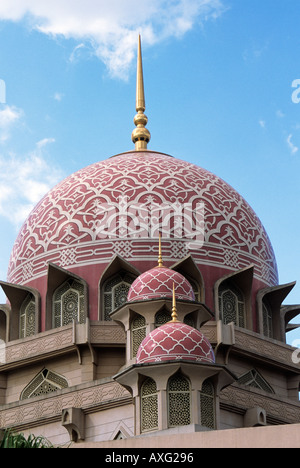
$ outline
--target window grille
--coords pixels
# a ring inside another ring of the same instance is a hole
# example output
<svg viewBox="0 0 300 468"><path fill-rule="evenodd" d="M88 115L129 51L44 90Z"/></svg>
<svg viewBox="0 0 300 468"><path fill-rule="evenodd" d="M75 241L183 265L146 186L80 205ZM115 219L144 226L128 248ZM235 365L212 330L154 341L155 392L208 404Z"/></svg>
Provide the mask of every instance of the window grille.
<svg viewBox="0 0 300 468"><path fill-rule="evenodd" d="M201 302L201 297L200 288L199 284L189 277L186 277L190 283L193 289L195 297L195 301L200 302Z"/></svg>
<svg viewBox="0 0 300 468"><path fill-rule="evenodd" d="M32 294L28 294L22 305L20 310L19 333L19 338L25 338L34 335L36 330L36 313L35 300Z"/></svg>
<svg viewBox="0 0 300 468"><path fill-rule="evenodd" d="M259 372L254 369L252 369L252 370L246 373L239 378L237 382L241 384L249 386L260 389L268 393L272 393L273 394L275 393L271 386L268 383L262 376Z"/></svg>
<svg viewBox="0 0 300 468"><path fill-rule="evenodd" d="M214 388L212 383L208 380L203 382L202 387L200 394L200 401L201 421L201 425L211 429L215 429L215 407Z"/></svg>
<svg viewBox="0 0 300 468"><path fill-rule="evenodd" d="M194 328L196 328L196 324L192 313L187 315L186 315L183 321L185 324Z"/></svg>
<svg viewBox="0 0 300 468"><path fill-rule="evenodd" d="M159 327L172 320L171 315L171 314L164 310L157 313L156 312L155 319L155 326L156 328Z"/></svg>
<svg viewBox="0 0 300 468"><path fill-rule="evenodd" d="M79 323L84 323L86 318L85 307L85 302L86 300L84 292L84 285L78 281L73 279L68 279L54 292L53 305L53 327L57 328L68 324L75 320Z"/></svg>
<svg viewBox="0 0 300 468"><path fill-rule="evenodd" d="M143 340L146 336L146 321L144 317L140 315L137 315L133 320L131 324L131 330L132 352L132 357L136 357L139 347Z"/></svg>
<svg viewBox="0 0 300 468"><path fill-rule="evenodd" d="M159 311L155 316L155 327L157 328L171 321L172 319L170 313L169 313L166 311ZM193 316L193 314L189 314L184 318L183 322L187 325L191 326L191 327L195 328L195 322Z"/></svg>
<svg viewBox="0 0 300 468"><path fill-rule="evenodd" d="M153 430L158 429L158 396L157 387L155 381L148 377L142 385L141 390L141 432L145 432Z"/></svg>
<svg viewBox="0 0 300 468"><path fill-rule="evenodd" d="M269 338L273 338L273 331L272 314L271 310L269 306L263 302L263 335Z"/></svg>
<svg viewBox="0 0 300 468"><path fill-rule="evenodd" d="M224 284L219 287L219 307L221 318L224 324L227 324L232 322L237 326L245 328L246 324L245 311L245 304L244 297L241 291L234 287Z"/></svg>
<svg viewBox="0 0 300 468"><path fill-rule="evenodd" d="M21 393L20 400L23 400L38 396L45 395L56 391L63 388L67 388L68 384L66 379L58 374L47 369L43 369L25 388Z"/></svg>
<svg viewBox="0 0 300 468"><path fill-rule="evenodd" d="M127 302L127 298L129 290L131 285L135 279L135 277L127 272L121 272L116 275L105 282L103 289L104 313L104 321L111 321L110 313Z"/></svg>
<svg viewBox="0 0 300 468"><path fill-rule="evenodd" d="M191 424L191 391L190 384L189 380L182 375L183 374L178 373L171 377L168 382L168 388L167 392L168 396L168 423L169 427L175 427L180 426L187 425Z"/></svg>

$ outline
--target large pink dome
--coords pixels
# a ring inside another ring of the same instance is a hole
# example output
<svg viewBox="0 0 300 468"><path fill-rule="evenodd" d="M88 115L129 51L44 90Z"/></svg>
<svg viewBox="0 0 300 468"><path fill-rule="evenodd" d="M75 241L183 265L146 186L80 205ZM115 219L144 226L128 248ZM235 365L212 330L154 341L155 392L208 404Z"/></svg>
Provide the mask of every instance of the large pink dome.
<svg viewBox="0 0 300 468"><path fill-rule="evenodd" d="M55 187L39 202L23 225L13 247L9 264L8 275L9 282L40 288L40 281L45 281L49 261L77 274L89 282L94 281L96 289L101 274L116 253L143 271L153 268L157 260L158 234L162 229L163 253L164 263L169 266L191 254L206 278L213 279L254 264L254 279L258 280L260 287L278 284L276 261L269 239L259 219L244 199L231 187L217 176L197 166L164 154L148 151L131 151L94 164L71 175ZM195 219L196 207L200 217L202 208L203 219ZM184 227L180 209L184 205ZM169 212L170 205L175 213L173 219ZM210 290L214 285L208 284ZM149 213L152 217L150 224Z"/></svg>
<svg viewBox="0 0 300 468"><path fill-rule="evenodd" d="M212 364L215 363L215 356L211 345L205 336L198 330L180 322L169 322L151 332L142 342L138 350L136 361L137 364L154 363L165 361L175 361L186 360L196 362L208 363Z"/></svg>
<svg viewBox="0 0 300 468"><path fill-rule="evenodd" d="M128 295L128 302L164 298L172 298L173 292L173 285L174 283L176 298L189 301L195 301L195 295L192 286L184 276L177 272L168 268L160 267L156 267L143 273L134 281L130 288Z"/></svg>

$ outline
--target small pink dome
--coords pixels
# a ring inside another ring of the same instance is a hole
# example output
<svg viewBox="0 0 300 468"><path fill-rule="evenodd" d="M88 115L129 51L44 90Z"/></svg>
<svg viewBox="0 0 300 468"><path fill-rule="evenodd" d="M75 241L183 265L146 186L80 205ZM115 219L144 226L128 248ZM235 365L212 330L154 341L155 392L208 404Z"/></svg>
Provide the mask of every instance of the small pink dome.
<svg viewBox="0 0 300 468"><path fill-rule="evenodd" d="M194 328L180 322L169 322L151 332L142 342L138 350L136 359L136 363L140 364L147 363L154 363L164 361L175 361L186 360L196 362L210 363L211 364L215 363L215 356L211 344L201 332Z"/></svg>
<svg viewBox="0 0 300 468"><path fill-rule="evenodd" d="M189 301L195 301L195 297L193 289L190 283L184 276L177 272L168 268L162 267L156 267L143 273L134 281L130 288L128 295L128 302L164 298L172 298L173 292L173 283L175 287L176 298Z"/></svg>

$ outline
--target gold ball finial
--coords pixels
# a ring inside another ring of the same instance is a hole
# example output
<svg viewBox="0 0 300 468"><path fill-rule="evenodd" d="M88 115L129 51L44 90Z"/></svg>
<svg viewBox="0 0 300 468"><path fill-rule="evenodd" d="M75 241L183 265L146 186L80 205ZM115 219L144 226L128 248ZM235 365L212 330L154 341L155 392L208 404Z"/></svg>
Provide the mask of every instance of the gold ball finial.
<svg viewBox="0 0 300 468"><path fill-rule="evenodd" d="M172 318L171 322L179 322L177 313L176 298L175 289L175 285L173 282L173 295L172 308L172 312L171 316Z"/></svg>
<svg viewBox="0 0 300 468"><path fill-rule="evenodd" d="M161 238L161 233L159 233L159 248L158 263L158 267L163 267L162 253Z"/></svg>
<svg viewBox="0 0 300 468"><path fill-rule="evenodd" d="M135 145L135 150L146 150L151 137L149 130L145 128L147 124L148 120L147 116L144 114L145 108L145 97L144 92L143 71L142 63L141 42L141 38L139 34L138 41L138 48L137 71L136 100L136 109L137 113L134 119L134 123L137 128L133 130L132 135L132 140Z"/></svg>

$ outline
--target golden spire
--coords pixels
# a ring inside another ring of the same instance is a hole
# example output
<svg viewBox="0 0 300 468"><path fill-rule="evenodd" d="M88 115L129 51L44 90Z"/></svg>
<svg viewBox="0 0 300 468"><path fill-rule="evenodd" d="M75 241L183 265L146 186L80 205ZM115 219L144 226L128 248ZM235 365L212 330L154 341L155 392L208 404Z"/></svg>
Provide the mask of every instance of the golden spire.
<svg viewBox="0 0 300 468"><path fill-rule="evenodd" d="M159 248L158 263L158 267L163 267L162 253L161 238L161 233L159 233Z"/></svg>
<svg viewBox="0 0 300 468"><path fill-rule="evenodd" d="M143 70L142 63L141 42L141 38L139 34L138 41L137 73L136 96L136 111L138 112L134 118L134 123L137 128L133 130L132 135L132 140L135 145L135 151L143 150L147 150L147 145L150 140L151 136L149 131L144 127L147 125L148 119L144 113L145 109L145 97L144 93Z"/></svg>
<svg viewBox="0 0 300 468"><path fill-rule="evenodd" d="M170 322L179 322L177 314L176 300L175 289L175 285L173 282L173 293L172 310L172 315L171 313L172 321Z"/></svg>

